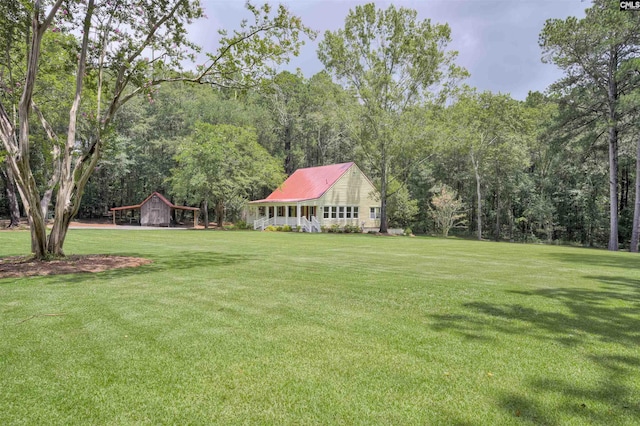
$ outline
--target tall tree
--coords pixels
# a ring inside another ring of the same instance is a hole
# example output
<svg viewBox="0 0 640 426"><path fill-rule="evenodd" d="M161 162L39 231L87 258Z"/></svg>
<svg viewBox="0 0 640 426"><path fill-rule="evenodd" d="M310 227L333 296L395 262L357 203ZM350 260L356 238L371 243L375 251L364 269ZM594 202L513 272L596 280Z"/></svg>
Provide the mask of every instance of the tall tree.
<svg viewBox="0 0 640 426"><path fill-rule="evenodd" d="M632 225L632 233L629 250L636 253L639 251L640 235L640 136L637 136L636 151L635 190L635 196L634 211Z"/></svg>
<svg viewBox="0 0 640 426"><path fill-rule="evenodd" d="M485 189L491 179L496 200L495 211L497 223L496 228L499 235L500 223L501 199L504 195L501 190L507 176L512 176L527 166L527 133L523 127L521 105L507 95L495 94L488 92L477 93L473 91L466 91L448 110L448 119L443 130L442 149L451 150L468 158L471 165L475 182L476 220L477 237L481 240L483 235L484 197Z"/></svg>
<svg viewBox="0 0 640 426"><path fill-rule="evenodd" d="M548 241L553 240L554 228L554 218L558 209L553 201L553 194L558 186L553 174L560 160L548 131L550 124L557 114L557 104L539 92L530 92L524 104L525 113L534 134L528 147L531 164L519 190L518 202L513 213L520 219L520 224L525 226L521 228L522 236L526 240L529 233L535 234L541 232L545 234Z"/></svg>
<svg viewBox="0 0 640 426"><path fill-rule="evenodd" d="M215 204L217 226L222 227L225 215L225 204L233 198L246 197L255 187L262 186L273 187L282 181L281 168L275 159L269 155L265 149L258 144L256 130L228 125L213 125L199 122L191 136L185 138L179 146L176 158L177 166L172 172L170 180L173 194L182 199L197 203L202 203L205 216L204 225L208 228L208 211L211 203Z"/></svg>
<svg viewBox="0 0 640 426"><path fill-rule="evenodd" d="M25 71L20 68L20 59L25 54L18 49L22 39L26 35L29 25L28 15L18 2L3 2L0 6L0 103L8 106L11 120L15 123L16 119L15 111L19 100L20 75ZM9 163L5 158L5 149L1 146L0 151L2 159L0 173L5 184L5 191L8 202L10 217L9 228L19 226L20 212L18 201L18 194L12 170Z"/></svg>
<svg viewBox="0 0 640 426"><path fill-rule="evenodd" d="M330 75L323 70L313 76L308 81L308 98L309 105L304 118L303 126L305 146L305 167L322 165L352 161L355 157L355 147L353 141L348 132L348 127L345 118L357 106L356 99L339 85L333 82Z"/></svg>
<svg viewBox="0 0 640 426"><path fill-rule="evenodd" d="M115 115L122 105L137 95L145 94L152 100L154 87L162 82L180 81L246 88L270 71L270 65L287 59L289 54L297 54L301 42L300 33L313 34L282 6L275 11L268 5L259 8L247 3L247 7L254 17L254 22L243 21L239 29L230 34L221 30L220 46L194 74L176 73L183 61L189 59L198 48L187 39L187 24L203 16L199 0L160 0L152 2L140 2L136 0L33 0L20 3L30 18L30 28L25 37L26 73L22 83L17 126L10 118L4 105L0 102L0 134L30 223L33 254L39 258L64 254L63 247L70 221L77 213L86 184L94 170ZM46 118L35 107L34 87L43 76L38 67L47 60L41 48L46 32L60 32L79 35L76 46L75 86L66 129L66 137L59 140ZM47 205L42 204L43 194L36 183L30 163L31 123L34 111L53 143L50 167L53 171L46 191L55 191L55 217L52 229L48 236L45 222ZM86 85L95 94L93 103L86 102ZM87 114L86 128L83 124L82 112Z"/></svg>
<svg viewBox="0 0 640 426"><path fill-rule="evenodd" d="M410 144L419 138L406 138L402 131L410 126L403 118L403 112L427 101L442 101L457 79L466 75L466 71L453 64L457 53L446 49L450 39L450 29L448 25L432 24L429 19L420 21L415 10L391 6L385 10L377 10L373 2L351 10L345 20L344 28L333 32L327 31L318 51L319 58L328 70L341 82L356 93L362 106L359 110L357 121L359 125L353 136L358 140L371 169L375 174L379 183L381 207L381 221L380 232L387 232L387 214L388 188L399 158L411 151Z"/></svg>
<svg viewBox="0 0 640 426"><path fill-rule="evenodd" d="M279 136L283 143L284 167L287 175L291 175L297 167L294 161L294 140L300 132L299 125L301 117L304 113L304 103L303 101L307 86L301 74L295 74L285 71L275 76L269 83L266 89L267 94L275 116L275 120L279 127Z"/></svg>
<svg viewBox="0 0 640 426"><path fill-rule="evenodd" d="M640 237L640 86L637 89L622 99L623 105L630 109L633 113L628 116L631 123L631 137L635 142L635 192L631 238L629 250L636 253L639 251ZM640 74L640 56L628 62L625 68L630 72L636 73Z"/></svg>
<svg viewBox="0 0 640 426"><path fill-rule="evenodd" d="M544 52L543 60L552 62L564 70L566 76L554 84L553 88L570 101L582 116L591 115L605 126L608 143L609 186L609 210L610 224L608 250L619 250L618 235L618 166L619 134L621 130L621 121L626 114L619 99L640 85L640 78L635 74L626 72L623 65L640 54L640 14L619 11L619 2L611 0L594 0L592 7L587 9L585 18L581 19L570 17L565 20L553 19L547 21L540 35L540 44Z"/></svg>

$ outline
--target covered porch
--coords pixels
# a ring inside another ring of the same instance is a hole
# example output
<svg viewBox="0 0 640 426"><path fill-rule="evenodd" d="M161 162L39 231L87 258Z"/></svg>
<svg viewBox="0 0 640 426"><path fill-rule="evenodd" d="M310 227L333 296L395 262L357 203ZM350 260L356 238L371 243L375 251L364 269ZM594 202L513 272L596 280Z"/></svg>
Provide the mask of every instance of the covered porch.
<svg viewBox="0 0 640 426"><path fill-rule="evenodd" d="M296 229L300 229L304 232L321 232L321 226L317 218L318 210L318 206L313 203L296 202L290 203L281 203L257 201L249 203L248 221L253 223L253 230L263 230L269 226L283 226L287 225Z"/></svg>

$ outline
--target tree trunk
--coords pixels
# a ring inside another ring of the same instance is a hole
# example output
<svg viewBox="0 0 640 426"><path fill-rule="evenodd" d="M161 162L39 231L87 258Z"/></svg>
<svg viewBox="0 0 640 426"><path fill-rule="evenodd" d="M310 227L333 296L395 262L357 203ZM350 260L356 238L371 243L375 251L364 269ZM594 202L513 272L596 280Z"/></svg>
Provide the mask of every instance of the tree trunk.
<svg viewBox="0 0 640 426"><path fill-rule="evenodd" d="M294 172L293 168L293 164L291 148L292 142L292 131L291 127L292 127L291 123L288 123L285 128L285 139L284 143L285 159L285 173L289 176Z"/></svg>
<svg viewBox="0 0 640 426"><path fill-rule="evenodd" d="M510 197L509 202L508 209L507 209L509 224L509 240L510 242L514 242L514 216L512 202L511 198Z"/></svg>
<svg viewBox="0 0 640 426"><path fill-rule="evenodd" d="M383 152L382 170L381 174L380 193L380 225L379 232L384 234L388 232L387 219L387 174L386 159Z"/></svg>
<svg viewBox="0 0 640 426"><path fill-rule="evenodd" d="M635 199L633 219L633 224L631 241L629 251L637 253L639 248L640 230L640 136L638 136L636 156L636 165L635 188Z"/></svg>
<svg viewBox="0 0 640 426"><path fill-rule="evenodd" d="M220 229L224 228L223 227L225 213L225 209L224 202L220 200L216 203L216 209L215 207L216 213L217 227Z"/></svg>
<svg viewBox="0 0 640 426"><path fill-rule="evenodd" d="M5 168L2 172L2 175L5 181L5 187L7 199L9 204L10 216L10 223L8 224L8 228L13 228L19 226L20 220L20 212L16 187L14 178L13 173L9 164L5 164Z"/></svg>
<svg viewBox="0 0 640 426"><path fill-rule="evenodd" d="M608 246L608 250L617 251L619 247L618 244L618 179L617 174L618 154L617 131L616 127L610 127L609 132L609 161L610 213L610 236Z"/></svg>
<svg viewBox="0 0 640 426"><path fill-rule="evenodd" d="M204 224L204 228L207 229L209 228L208 200L205 199L203 202L203 208Z"/></svg>
<svg viewBox="0 0 640 426"><path fill-rule="evenodd" d="M617 70L617 55L615 49L612 49L609 60L609 65L608 76L609 82L608 86L609 126L609 156L610 200L610 236L608 246L608 250L617 251L619 247L618 240L618 142L617 115L617 106L618 96L616 78L615 74Z"/></svg>
<svg viewBox="0 0 640 426"><path fill-rule="evenodd" d="M39 259L44 259L48 257L47 248L47 243L46 226L45 221L41 213L38 203L36 202L34 208L27 208L27 215L29 218L29 222L31 237L32 254Z"/></svg>
<svg viewBox="0 0 640 426"><path fill-rule="evenodd" d="M48 254L58 257L64 256L63 248L71 218L71 215L67 213L61 213L61 217L58 216L58 210L56 207L56 214L51 232L48 237L47 246Z"/></svg>
<svg viewBox="0 0 640 426"><path fill-rule="evenodd" d="M478 240L482 240L482 205L481 184L481 180L479 172L479 165L474 155L473 150L471 150L471 159L474 170L476 182L477 209L477 219L477 232Z"/></svg>
<svg viewBox="0 0 640 426"><path fill-rule="evenodd" d="M628 166L624 165L621 170L621 174L619 203L618 212L621 212L627 208L629 201L629 194L631 183L630 171Z"/></svg>
<svg viewBox="0 0 640 426"><path fill-rule="evenodd" d="M500 187L498 183L496 194L496 212L495 210L496 217L496 221L495 234L494 236L496 241L500 241L501 233L500 211L501 209L500 191Z"/></svg>

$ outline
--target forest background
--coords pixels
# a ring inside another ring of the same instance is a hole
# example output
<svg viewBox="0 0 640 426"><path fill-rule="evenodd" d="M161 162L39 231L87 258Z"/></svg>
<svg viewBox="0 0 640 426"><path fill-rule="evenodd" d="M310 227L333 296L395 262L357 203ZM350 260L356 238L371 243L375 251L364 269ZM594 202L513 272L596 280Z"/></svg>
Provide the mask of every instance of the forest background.
<svg viewBox="0 0 640 426"><path fill-rule="evenodd" d="M84 188L76 213L78 218L103 218L111 207L137 204L154 191L167 195L175 204L198 205L222 221L239 222L248 200L262 198L297 168L355 161L382 191L384 224L393 227L409 228L415 233L442 232L436 212L444 194L455 204L450 233L498 240L559 242L637 251L640 208L640 65L640 13L618 10L619 1L596 0L582 18L550 19L540 30L541 58L562 68L564 75L544 92L530 92L525 100L516 100L508 94L479 91L467 85L468 71L456 64L449 26L419 19L414 10L398 7L379 9L372 4L354 7L339 30L319 34L318 56L326 69L308 78L300 72L275 71L280 60L300 47L297 33L281 51L262 58L258 55L275 47L258 43L244 47L248 68L264 70L245 79L210 80L200 78L202 69L180 70L184 62L162 62L152 49L146 51L150 65L139 72L153 83L121 105L108 123L96 124L96 105L100 105L98 79L88 70L77 120L76 155L92 148L97 126L104 145ZM78 53L81 43L79 34L60 25L43 32L39 77L33 95L48 124L30 127L29 162L39 194L45 194L52 179L51 167L56 134L67 134L76 85ZM9 118L17 123L26 51L23 39L29 25L28 12L5 3L3 12L0 98ZM14 219L27 214L7 160L3 165L0 215ZM283 18L302 38L317 35L287 13L273 15L271 23ZM254 7L256 25L273 11ZM242 67L229 71L245 78ZM275 40L288 42L281 33L273 35Z"/></svg>

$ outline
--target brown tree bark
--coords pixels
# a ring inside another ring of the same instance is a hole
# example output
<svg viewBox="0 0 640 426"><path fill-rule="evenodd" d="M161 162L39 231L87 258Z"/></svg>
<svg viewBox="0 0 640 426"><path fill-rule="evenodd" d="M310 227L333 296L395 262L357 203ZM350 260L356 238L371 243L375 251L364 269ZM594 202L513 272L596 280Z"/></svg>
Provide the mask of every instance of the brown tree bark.
<svg viewBox="0 0 640 426"><path fill-rule="evenodd" d="M7 228L14 228L19 226L20 220L20 211L18 201L18 197L14 177L10 167L7 163L5 167L2 171L2 176L5 183L5 189L6 195L9 205L10 221Z"/></svg>
<svg viewBox="0 0 640 426"><path fill-rule="evenodd" d="M208 201L206 200L204 200L202 204L203 215L204 223L204 228L207 229L209 228L209 216Z"/></svg>
<svg viewBox="0 0 640 426"><path fill-rule="evenodd" d="M636 157L636 165L635 188L635 201L634 206L633 223L632 234L629 251L637 253L639 249L640 231L640 136L638 136L637 144Z"/></svg>
<svg viewBox="0 0 640 426"><path fill-rule="evenodd" d="M476 184L477 208L476 214L477 214L476 221L477 219L477 234L478 240L482 240L482 204L481 183L481 179L479 171L479 165L477 160L475 157L472 149L470 154L472 163L474 169Z"/></svg>
<svg viewBox="0 0 640 426"><path fill-rule="evenodd" d="M225 206L223 201L219 200L216 204L215 211L216 209L216 218L217 228L221 229L223 228L225 212Z"/></svg>
<svg viewBox="0 0 640 426"><path fill-rule="evenodd" d="M388 190L387 186L388 182L387 169L387 161L385 157L385 152L382 152L383 158L382 162L383 166L381 170L380 199L380 225L379 232L385 235L388 231L388 226L387 201L387 194Z"/></svg>
<svg viewBox="0 0 640 426"><path fill-rule="evenodd" d="M608 250L617 251L619 247L618 238L618 142L617 115L618 89L615 74L618 68L616 48L611 49L609 60L608 79L608 86L607 86L609 110L609 136L608 140L609 168L610 204L610 236L608 246Z"/></svg>

